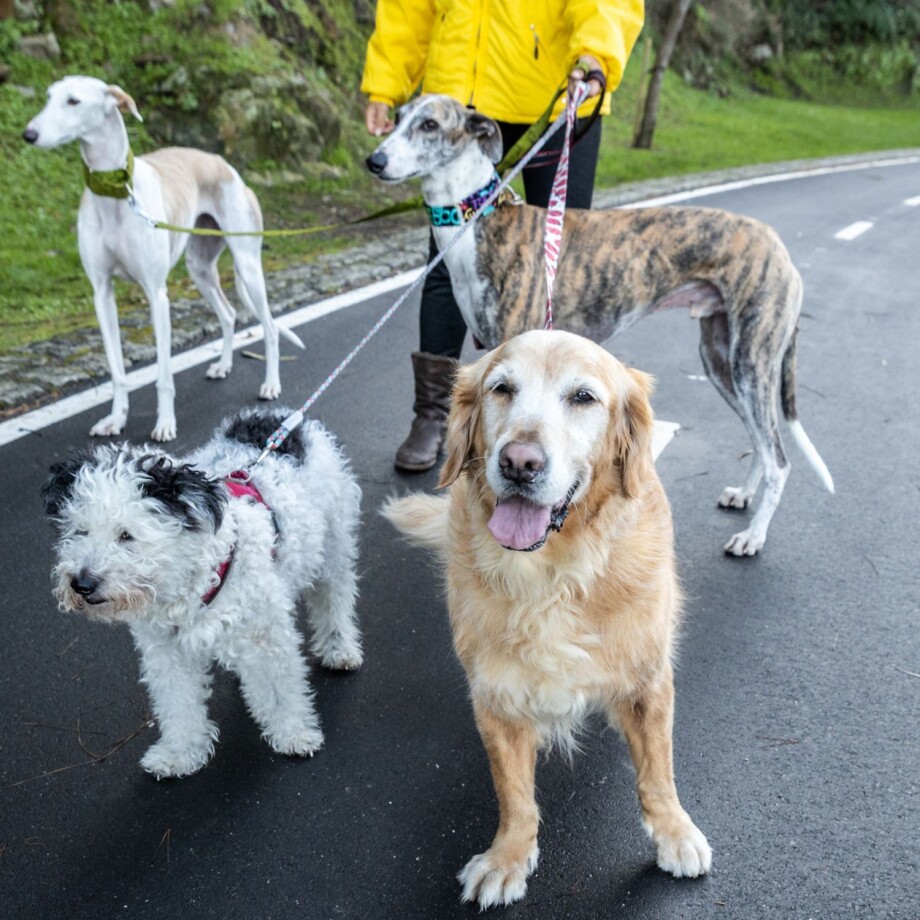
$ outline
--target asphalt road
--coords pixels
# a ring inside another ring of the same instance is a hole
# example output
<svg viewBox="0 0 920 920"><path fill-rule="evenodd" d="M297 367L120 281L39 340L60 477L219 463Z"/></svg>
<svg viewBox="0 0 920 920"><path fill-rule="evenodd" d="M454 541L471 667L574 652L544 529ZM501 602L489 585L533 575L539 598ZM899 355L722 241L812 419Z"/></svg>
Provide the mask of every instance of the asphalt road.
<svg viewBox="0 0 920 920"><path fill-rule="evenodd" d="M697 200L766 219L780 230L806 280L806 301L799 346L799 407L804 425L834 475L838 494L829 496L787 437L793 470L764 553L756 559L724 558L721 547L747 514L717 509L720 489L742 479L749 444L743 427L701 375L694 322L681 312L649 318L611 345L616 355L657 376L656 413L683 426L658 462L673 505L680 570L689 600L676 684L675 767L681 799L714 848L713 873L701 881L677 881L659 871L642 829L626 747L617 735L594 724L572 765L555 755L538 764L542 859L524 902L507 913L530 918L917 918L920 890L920 661L917 525L920 497L918 260L920 256L920 208L903 202L920 195L920 165L862 170L758 186ZM385 495L434 485L434 473L410 479L393 473L390 459L410 420L409 352L415 342L416 307L409 303L316 404L314 414L338 434L365 488L360 610L368 661L354 674L313 673L328 744L312 761L278 757L261 741L231 676L218 675L211 707L222 737L214 762L193 778L157 783L136 764L152 737L129 633L58 613L49 591L52 531L42 518L38 492L48 466L71 445L84 445L98 408L0 448L1 548L6 585L0 624L0 915L18 920L58 918L444 918L472 916L476 908L460 905L454 873L490 842L497 816L487 765L453 654L439 578L422 553L402 543L376 513ZM390 294L302 327L307 353L281 366L288 403L304 399L392 301ZM205 382L203 366L178 376L179 453L203 439L223 415L254 400L263 365L241 359L230 381ZM149 387L134 395L127 437L143 441L153 424L155 395ZM850 241L834 235L859 220L875 224ZM86 750L111 755L95 764Z"/></svg>

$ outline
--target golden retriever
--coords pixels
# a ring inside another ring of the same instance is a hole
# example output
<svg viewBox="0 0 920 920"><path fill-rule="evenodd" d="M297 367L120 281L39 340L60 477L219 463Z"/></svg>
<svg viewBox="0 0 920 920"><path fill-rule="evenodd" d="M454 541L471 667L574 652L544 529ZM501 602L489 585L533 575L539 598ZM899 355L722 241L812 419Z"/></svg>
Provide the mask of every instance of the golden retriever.
<svg viewBox="0 0 920 920"><path fill-rule="evenodd" d="M451 488L445 496L416 494L388 502L382 513L414 542L436 550L446 563L449 611L455 649L468 678L476 722L490 762L500 813L498 830L489 850L472 858L459 875L463 901L477 901L482 909L521 900L538 857L538 809L533 795L537 749L555 742L570 748L587 713L600 708L626 737L635 768L644 826L657 847L658 866L676 876L700 876L711 868L711 849L678 800L672 769L673 674L671 661L681 601L675 567L670 509L652 461L651 378L622 365L600 346L570 333L540 330L521 334L460 371L453 393L445 461L438 486Z"/></svg>

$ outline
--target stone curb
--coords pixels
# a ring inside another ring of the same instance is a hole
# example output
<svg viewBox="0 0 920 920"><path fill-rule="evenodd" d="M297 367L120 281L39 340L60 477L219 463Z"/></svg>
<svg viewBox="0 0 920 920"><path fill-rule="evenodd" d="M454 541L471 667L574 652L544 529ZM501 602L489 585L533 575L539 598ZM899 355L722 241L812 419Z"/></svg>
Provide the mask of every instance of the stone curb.
<svg viewBox="0 0 920 920"><path fill-rule="evenodd" d="M367 240L333 254L319 256L310 263L267 274L266 280L272 313L277 315L344 291L351 290L419 266L427 257L427 227L392 230L382 239ZM0 355L0 418L12 417L69 394L98 385L109 377L98 329L92 326ZM846 166L890 158L920 156L920 148L806 160L787 161L625 184L595 193L595 208L605 209L655 197L727 183L783 173ZM199 299L178 299L172 303L173 354L219 337L219 325L212 311ZM156 360L148 311L139 309L120 316L126 367L132 369ZM241 310L239 324L248 325L255 321Z"/></svg>

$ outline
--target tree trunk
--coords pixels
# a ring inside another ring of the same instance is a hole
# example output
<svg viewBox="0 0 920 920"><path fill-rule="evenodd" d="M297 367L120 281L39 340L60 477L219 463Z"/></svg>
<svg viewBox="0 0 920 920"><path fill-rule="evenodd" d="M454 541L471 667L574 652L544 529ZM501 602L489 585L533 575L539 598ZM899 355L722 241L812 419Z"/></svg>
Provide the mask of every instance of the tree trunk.
<svg viewBox="0 0 920 920"><path fill-rule="evenodd" d="M15 15L14 4L14 0L0 0L0 19L11 18Z"/></svg>
<svg viewBox="0 0 920 920"><path fill-rule="evenodd" d="M642 123L633 143L634 148L650 149L656 125L660 92L664 75L670 63L684 20L693 0L674 0L671 11L651 75L647 92Z"/></svg>

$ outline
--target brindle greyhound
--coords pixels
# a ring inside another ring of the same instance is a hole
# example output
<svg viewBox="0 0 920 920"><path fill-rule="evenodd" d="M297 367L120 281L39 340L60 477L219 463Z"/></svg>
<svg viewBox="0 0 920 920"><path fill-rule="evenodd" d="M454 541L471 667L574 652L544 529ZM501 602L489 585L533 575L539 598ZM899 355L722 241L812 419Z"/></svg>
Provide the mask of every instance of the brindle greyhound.
<svg viewBox="0 0 920 920"><path fill-rule="evenodd" d="M701 326L700 352L708 377L744 422L755 446L750 471L742 487L726 487L718 501L722 508L747 508L764 478L765 492L748 529L733 536L724 549L735 556L754 555L763 545L790 470L777 427L776 392L780 390L783 413L793 437L829 491L834 492L832 477L798 420L795 393L796 374L795 347L803 290L801 278L782 242L770 227L753 219L709 208L669 207L604 212L567 210L553 298L554 326L603 342L654 310L686 306ZM395 182L420 177L438 246L443 249L459 228L444 222L468 219L470 202L495 178L494 165L502 156L498 125L446 96L420 96L400 110L396 129L367 160L368 168L384 181ZM481 220L445 256L456 300L471 332L488 348L543 323L546 299L543 247L545 209L505 205Z"/></svg>

